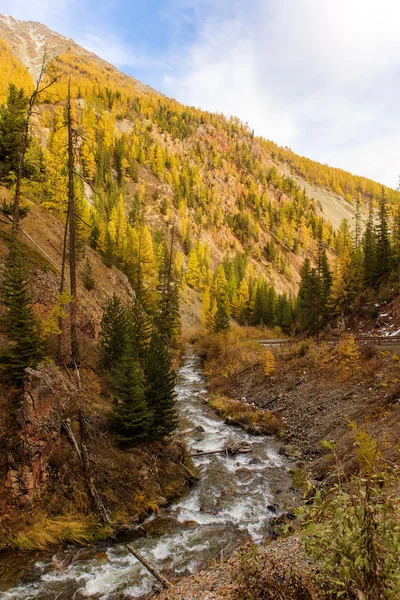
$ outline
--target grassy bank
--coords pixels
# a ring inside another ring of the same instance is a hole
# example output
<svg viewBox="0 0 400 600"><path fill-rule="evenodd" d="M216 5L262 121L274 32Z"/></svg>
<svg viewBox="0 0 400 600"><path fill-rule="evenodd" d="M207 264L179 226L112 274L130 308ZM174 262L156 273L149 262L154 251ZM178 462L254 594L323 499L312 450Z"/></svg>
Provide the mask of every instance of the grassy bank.
<svg viewBox="0 0 400 600"><path fill-rule="evenodd" d="M203 361L203 371L207 378L207 383L213 394L208 404L229 422L240 426L252 433L283 436L284 425L283 421L279 415L270 411L258 408L243 398L239 400L232 397L236 386L242 378L247 376L256 370L263 373L263 384L268 387L270 378L275 371L276 361L272 352L247 337L249 328L237 328L228 334L208 335L204 334L198 337L196 344L197 349ZM255 328L251 328L252 337L257 337L257 332ZM259 331L258 338L262 335Z"/></svg>
<svg viewBox="0 0 400 600"><path fill-rule="evenodd" d="M242 402L233 400L225 396L213 395L208 403L215 411L226 419L229 423L241 426L247 431L254 434L273 435L283 435L283 421L279 416L267 411L263 411L249 404Z"/></svg>

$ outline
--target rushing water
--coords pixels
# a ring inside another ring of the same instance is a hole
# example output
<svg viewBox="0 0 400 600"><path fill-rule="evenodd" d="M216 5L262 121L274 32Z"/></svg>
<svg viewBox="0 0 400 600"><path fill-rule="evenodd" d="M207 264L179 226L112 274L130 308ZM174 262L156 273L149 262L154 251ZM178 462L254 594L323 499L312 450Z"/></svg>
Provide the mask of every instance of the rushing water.
<svg viewBox="0 0 400 600"><path fill-rule="evenodd" d="M249 539L260 541L267 534L272 517L282 509L290 491L290 481L284 459L279 455L277 442L269 438L250 435L238 428L227 425L202 401L206 393L198 358L187 356L180 370L177 390L182 434L190 449L205 452L223 448L226 442L242 442L251 446L252 452L228 457L224 454L203 456L193 459L200 472L200 481L178 502L166 509L158 516L149 518L144 525L146 534L134 540L134 546L162 572L170 578L195 572L223 553L228 554L242 541ZM79 549L71 546L55 554L15 554L4 563L0 575L7 584L0 584L0 600L12 600L121 599L145 598L151 590L154 580L128 551L122 542L110 545ZM195 431L196 427L205 431Z"/></svg>

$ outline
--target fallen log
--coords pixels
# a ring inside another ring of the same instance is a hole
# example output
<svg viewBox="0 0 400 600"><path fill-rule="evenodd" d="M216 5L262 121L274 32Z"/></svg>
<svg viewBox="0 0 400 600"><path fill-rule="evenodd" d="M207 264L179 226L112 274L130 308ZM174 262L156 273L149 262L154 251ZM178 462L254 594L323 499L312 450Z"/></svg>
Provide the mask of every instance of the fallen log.
<svg viewBox="0 0 400 600"><path fill-rule="evenodd" d="M228 448L224 448L220 450L211 451L205 452L197 452L193 454L189 455L192 457L196 457L209 455L220 454L226 454L231 455L239 453L243 453L243 454L252 452L252 448L245 448L247 447L239 449L233 450L229 450Z"/></svg>
<svg viewBox="0 0 400 600"><path fill-rule="evenodd" d="M193 483L199 480L199 477L196 476L184 463L180 461L180 463L179 463L187 473L189 475L190 479Z"/></svg>
<svg viewBox="0 0 400 600"><path fill-rule="evenodd" d="M159 572L136 550L130 545L126 545L126 547L137 560L157 579L166 590L172 587L172 583L170 582Z"/></svg>

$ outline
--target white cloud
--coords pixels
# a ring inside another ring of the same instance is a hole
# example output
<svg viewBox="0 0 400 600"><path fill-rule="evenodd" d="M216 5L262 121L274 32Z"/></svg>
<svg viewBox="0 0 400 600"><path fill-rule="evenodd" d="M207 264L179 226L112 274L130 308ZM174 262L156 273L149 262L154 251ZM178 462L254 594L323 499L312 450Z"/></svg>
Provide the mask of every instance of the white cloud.
<svg viewBox="0 0 400 600"><path fill-rule="evenodd" d="M201 11L196 41L190 48L184 60L176 59L177 71L164 77L164 91L187 103L239 116L260 134L305 155L382 181L395 187L400 169L400 120L398 116L398 103L400 96L400 3L396 0L338 0L331 2L316 0L254 0L251 4L244 0L228 3L224 0L212 4L205 0L172 0L184 15L186 9Z"/></svg>

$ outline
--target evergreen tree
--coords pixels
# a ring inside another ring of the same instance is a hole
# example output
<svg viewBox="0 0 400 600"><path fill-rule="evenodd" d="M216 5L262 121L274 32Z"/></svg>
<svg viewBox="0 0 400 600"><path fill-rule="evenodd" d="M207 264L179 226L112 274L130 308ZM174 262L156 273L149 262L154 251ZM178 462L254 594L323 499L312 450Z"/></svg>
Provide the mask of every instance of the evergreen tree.
<svg viewBox="0 0 400 600"><path fill-rule="evenodd" d="M139 361L142 363L145 359L147 354L151 339L152 331L152 321L144 306L141 298L137 298L129 314L129 336L133 341Z"/></svg>
<svg viewBox="0 0 400 600"><path fill-rule="evenodd" d="M365 288L364 279L364 260L362 247L360 245L354 249L351 256L351 261L349 277L349 298L351 302L358 299Z"/></svg>
<svg viewBox="0 0 400 600"><path fill-rule="evenodd" d="M181 331L180 325L179 302L179 289L176 276L174 272L174 268L172 252L173 246L173 239L172 237L170 249L164 243L159 263L158 278L158 290L159 294L158 309L156 319L158 330L161 336L167 345L175 347L178 345Z"/></svg>
<svg viewBox="0 0 400 600"><path fill-rule="evenodd" d="M171 361L167 347L158 331L154 328L151 338L150 345L143 366L146 384L145 393L145 399L149 408L152 412L153 416L153 425L151 435L154 439L159 439L173 432L176 428L178 424L178 418L175 407L176 401L176 394L175 390L176 380L176 375L171 366Z"/></svg>
<svg viewBox="0 0 400 600"><path fill-rule="evenodd" d="M114 294L108 303L104 311L101 323L100 340L100 344L101 366L110 372L117 366L125 350L128 326L128 320L127 309L118 297Z"/></svg>
<svg viewBox="0 0 400 600"><path fill-rule="evenodd" d="M311 332L318 330L321 318L321 289L320 280L316 269L311 268L310 260L306 257L300 272L301 278L297 302L297 319L301 329L305 329Z"/></svg>
<svg viewBox="0 0 400 600"><path fill-rule="evenodd" d="M88 257L86 257L86 258L83 269L83 281L85 288L89 291L93 290L95 287L95 281L93 269Z"/></svg>
<svg viewBox="0 0 400 600"><path fill-rule="evenodd" d="M395 213L393 222L392 237L392 245L393 259L394 265L398 270L400 263L400 208L398 208Z"/></svg>
<svg viewBox="0 0 400 600"><path fill-rule="evenodd" d="M113 420L117 438L124 444L131 444L137 441L145 439L150 435L153 419L152 413L147 404L145 397L145 384L143 375L139 365L136 349L133 341L128 339L122 356L113 371L112 384L119 402L113 405Z"/></svg>
<svg viewBox="0 0 400 600"><path fill-rule="evenodd" d="M360 192L357 197L356 203L355 222L355 235L354 239L355 243L355 249L356 247L357 249L361 242L362 238L362 226L361 197Z"/></svg>
<svg viewBox="0 0 400 600"><path fill-rule="evenodd" d="M288 334L291 333L293 322L293 312L290 299L285 293L278 296L276 310L276 324L281 327L282 331Z"/></svg>
<svg viewBox="0 0 400 600"><path fill-rule="evenodd" d="M379 278L389 273L391 265L392 257L388 220L388 209L384 189L382 186L382 193L379 202L378 223L376 229L376 277Z"/></svg>
<svg viewBox="0 0 400 600"><path fill-rule="evenodd" d="M4 179L8 177L11 172L16 173L18 167L22 144L24 135L27 109L29 100L25 95L23 88L19 89L12 83L9 87L9 93L6 104L0 108L0 179Z"/></svg>
<svg viewBox="0 0 400 600"><path fill-rule="evenodd" d="M364 282L367 287L373 286L377 278L376 257L376 239L374 225L374 211L372 201L372 199L369 204L369 214L363 238L364 272Z"/></svg>
<svg viewBox="0 0 400 600"><path fill-rule="evenodd" d="M29 273L23 251L16 241L14 242L7 259L1 282L1 299L6 309L5 315L1 318L10 344L1 350L0 365L7 382L20 386L23 380L26 367L35 368L40 360L42 353L38 324L34 312L29 289Z"/></svg>
<svg viewBox="0 0 400 600"><path fill-rule="evenodd" d="M230 322L229 317L226 310L224 302L219 298L217 300L217 310L215 314L213 326L213 333L225 333L230 331Z"/></svg>
<svg viewBox="0 0 400 600"><path fill-rule="evenodd" d="M332 275L330 271L328 259L325 251L323 251L321 259L320 282L321 283L320 288L320 305L322 320L325 323L328 317L329 311L329 305L332 283Z"/></svg>

